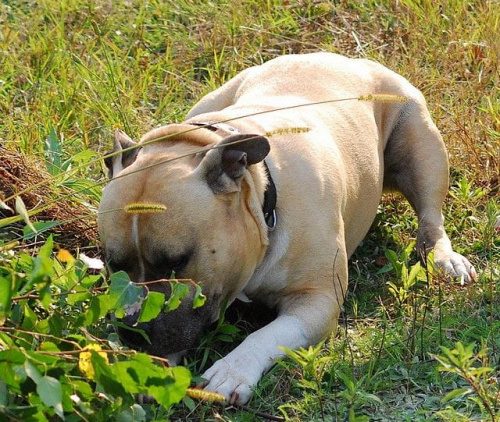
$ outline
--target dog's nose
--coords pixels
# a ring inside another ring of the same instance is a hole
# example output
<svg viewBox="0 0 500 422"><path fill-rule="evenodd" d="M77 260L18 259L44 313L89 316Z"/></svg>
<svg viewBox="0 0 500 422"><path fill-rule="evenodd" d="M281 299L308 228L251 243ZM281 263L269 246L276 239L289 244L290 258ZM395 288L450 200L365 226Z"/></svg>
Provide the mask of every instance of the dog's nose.
<svg viewBox="0 0 500 422"><path fill-rule="evenodd" d="M135 313L131 315L127 315L119 321L130 327L135 326L133 325L137 322L138 314L139 313Z"/></svg>
<svg viewBox="0 0 500 422"><path fill-rule="evenodd" d="M121 324L118 329L119 335L123 342L129 346L136 348L142 348L147 345L151 341L149 340L151 333L151 325L142 323L136 324L139 313L135 314L126 316L120 320Z"/></svg>

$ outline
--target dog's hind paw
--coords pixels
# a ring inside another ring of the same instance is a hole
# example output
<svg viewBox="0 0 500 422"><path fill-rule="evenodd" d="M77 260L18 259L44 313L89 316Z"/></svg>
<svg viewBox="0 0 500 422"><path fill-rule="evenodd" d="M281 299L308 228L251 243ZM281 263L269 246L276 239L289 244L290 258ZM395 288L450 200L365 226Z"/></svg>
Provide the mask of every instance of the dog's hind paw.
<svg viewBox="0 0 500 422"><path fill-rule="evenodd" d="M451 276L456 278L460 278L462 284L477 280L477 274L473 266L468 259L457 253L452 251L442 256L438 256L437 253L434 259L436 268L441 269L447 274Z"/></svg>

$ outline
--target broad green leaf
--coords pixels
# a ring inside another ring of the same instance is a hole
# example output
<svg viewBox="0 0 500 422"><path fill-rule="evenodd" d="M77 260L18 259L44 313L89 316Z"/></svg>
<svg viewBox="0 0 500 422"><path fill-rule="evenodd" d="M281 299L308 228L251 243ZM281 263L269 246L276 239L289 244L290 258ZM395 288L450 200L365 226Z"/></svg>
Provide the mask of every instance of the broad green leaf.
<svg viewBox="0 0 500 422"><path fill-rule="evenodd" d="M193 300L193 309L195 309L201 307L205 304L207 298L206 297L202 292L202 290L201 285L197 284L195 294Z"/></svg>
<svg viewBox="0 0 500 422"><path fill-rule="evenodd" d="M91 351L91 358L92 366L95 372L95 379L102 387L106 393L116 396L120 397L125 398L127 394L126 386L122 384L111 370L112 366L101 356L95 351Z"/></svg>
<svg viewBox="0 0 500 422"><path fill-rule="evenodd" d="M60 381L62 390L62 405L64 413L69 413L74 414L74 403L71 397L75 391L73 385L70 385L68 377L61 377ZM68 415L68 419L72 420L72 416Z"/></svg>
<svg viewBox="0 0 500 422"><path fill-rule="evenodd" d="M27 376L23 366L11 364L10 362L0 361L0 379L6 383L10 387L16 389L20 389L22 384L26 381Z"/></svg>
<svg viewBox="0 0 500 422"><path fill-rule="evenodd" d="M172 282L172 291L171 295L166 304L165 310L168 312L176 309L180 306L182 299L186 297L189 293L189 288L186 284L177 282Z"/></svg>
<svg viewBox="0 0 500 422"><path fill-rule="evenodd" d="M38 382L35 381L37 385L37 391L43 403L47 406L52 407L57 415L63 419L64 419L63 409L62 402L62 388L60 382L56 379L52 377L48 376L43 376L38 379Z"/></svg>
<svg viewBox="0 0 500 422"><path fill-rule="evenodd" d="M185 393L191 382L191 376L189 371L185 367L179 366L180 367L167 368L163 368L163 373L161 378L152 378L148 379L148 393L158 401L162 405L167 408L171 407L174 404L180 402L185 395Z"/></svg>
<svg viewBox="0 0 500 422"><path fill-rule="evenodd" d="M4 349L7 348L14 346L14 341L12 338L12 336L6 333L0 331L0 346L4 346L2 347L0 347L0 349Z"/></svg>
<svg viewBox="0 0 500 422"><path fill-rule="evenodd" d="M48 283L39 291L40 301L41 305L42 304L45 309L45 310L50 312L51 305L53 301L51 293L50 286Z"/></svg>
<svg viewBox="0 0 500 422"><path fill-rule="evenodd" d="M369 393L362 391L358 391L357 393L358 397L360 397L369 402L377 403L378 404L382 405L383 403L380 398L376 395L371 393Z"/></svg>
<svg viewBox="0 0 500 422"><path fill-rule="evenodd" d="M157 317L161 311L165 303L165 296L163 293L155 292L150 291L144 302L142 304L138 322L147 322Z"/></svg>
<svg viewBox="0 0 500 422"><path fill-rule="evenodd" d="M449 401L461 396L472 393L473 389L469 387L464 387L457 389L453 390L444 396L441 400L442 403L446 403Z"/></svg>
<svg viewBox="0 0 500 422"><path fill-rule="evenodd" d="M9 386L15 389L19 389L26 379L27 375L24 366L26 359L25 355L17 349L11 349L9 350L0 351L0 379L4 381Z"/></svg>
<svg viewBox="0 0 500 422"><path fill-rule="evenodd" d="M30 260L33 264L33 268L27 282L19 292L19 294L23 294L30 290L33 286L33 285L44 282L48 282L52 278L54 273L53 262L51 258L53 247L53 241L52 237L51 235L40 249L37 257Z"/></svg>
<svg viewBox="0 0 500 422"><path fill-rule="evenodd" d="M96 283L102 279L102 276L100 275L87 275L81 280L80 285L83 287L88 289L89 288L96 284Z"/></svg>
<svg viewBox="0 0 500 422"><path fill-rule="evenodd" d="M401 260L404 262L408 261L409 258L414 250L416 242L414 240L407 245L402 253L402 255Z"/></svg>
<svg viewBox="0 0 500 422"><path fill-rule="evenodd" d="M81 163L91 162L93 158L95 158L99 156L99 154L94 151L89 149L85 149L73 155L72 155L70 159L72 163L74 163L79 162L77 163L83 162ZM95 187L95 182L91 182L89 179L89 182L93 184Z"/></svg>
<svg viewBox="0 0 500 422"><path fill-rule="evenodd" d="M53 336L60 337L64 337L64 332L62 331L69 327L68 326L68 321L66 317L65 316L58 313L54 313L48 318L50 330L50 334Z"/></svg>
<svg viewBox="0 0 500 422"><path fill-rule="evenodd" d="M342 380L344 384L351 393L355 391L355 386L354 382L352 378L345 374L341 371L337 371L336 375Z"/></svg>
<svg viewBox="0 0 500 422"><path fill-rule="evenodd" d="M34 259L34 267L28 285L31 286L38 283L45 282L49 281L53 274L53 270L52 261L48 258L40 255Z"/></svg>
<svg viewBox="0 0 500 422"><path fill-rule="evenodd" d="M107 295L100 295L98 296L93 296L90 301L87 311L82 315L78 318L75 324L77 326L87 326L97 322L101 318L105 316L110 310L112 306L111 302L111 298Z"/></svg>
<svg viewBox="0 0 500 422"><path fill-rule="evenodd" d="M23 240L30 240L39 234L52 229L60 224L60 221L45 221L41 222L33 222L32 225L36 230L32 230L31 226L27 225L23 230Z"/></svg>
<svg viewBox="0 0 500 422"><path fill-rule="evenodd" d="M115 273L110 276L111 284L109 291L111 309L114 309L117 317L121 318L125 316L126 312L133 312L132 308L137 308L136 311L140 311L140 305L143 298L143 288L134 284L126 273L120 270L119 272Z"/></svg>
<svg viewBox="0 0 500 422"><path fill-rule="evenodd" d="M161 404L167 408L178 402L183 398L191 380L190 372L186 368L182 367L169 368L156 365L152 361L151 357L142 353L138 353L131 360L127 361L118 362L110 366L110 370L114 375L115 379L131 394L147 394L153 397Z"/></svg>
<svg viewBox="0 0 500 422"><path fill-rule="evenodd" d="M38 321L35 326L34 329L37 333L48 334L50 333L49 321L46 319L42 319Z"/></svg>
<svg viewBox="0 0 500 422"><path fill-rule="evenodd" d="M136 403L129 408L119 413L116 417L115 422L145 422L147 419L146 411L138 404Z"/></svg>
<svg viewBox="0 0 500 422"><path fill-rule="evenodd" d="M69 380L71 385L72 386L74 391L78 393L78 396L84 399L85 400L90 400L94 397L94 393L93 389L88 382L83 381L79 379L75 379L73 378Z"/></svg>
<svg viewBox="0 0 500 422"><path fill-rule="evenodd" d="M38 316L28 304L23 305L24 317L22 321L22 328L26 330L30 330L34 328L34 327L38 321Z"/></svg>
<svg viewBox="0 0 500 422"><path fill-rule="evenodd" d="M54 249L54 244L52 235L50 235L47 239L45 243L41 247L38 254L39 257L51 258L53 249Z"/></svg>
<svg viewBox="0 0 500 422"><path fill-rule="evenodd" d="M38 385L42 377L41 373L39 371L36 367L36 366L32 364L29 360L26 360L24 365L25 371L28 377L30 378Z"/></svg>
<svg viewBox="0 0 500 422"><path fill-rule="evenodd" d="M239 333L240 331L240 329L234 325L225 323L227 324L221 325L223 326L218 327L217 331L225 334L234 335Z"/></svg>
<svg viewBox="0 0 500 422"><path fill-rule="evenodd" d="M72 293L67 296L67 303L71 305L82 302L91 298L92 294L88 291L79 291L81 292Z"/></svg>
<svg viewBox="0 0 500 422"><path fill-rule="evenodd" d="M39 348L41 351L50 352L60 352L60 350L58 346L53 342L49 341L45 341L40 344Z"/></svg>
<svg viewBox="0 0 500 422"><path fill-rule="evenodd" d="M47 354L40 354L39 352L32 350L25 350L24 352L27 356L28 360L32 362L36 362L38 364L45 364L44 368L46 369L50 366L54 366L63 361L65 359L59 355Z"/></svg>
<svg viewBox="0 0 500 422"><path fill-rule="evenodd" d="M421 265L418 261L416 264L411 267L411 270L409 274L408 280L411 282L412 282L416 281L417 278L422 269Z"/></svg>
<svg viewBox="0 0 500 422"><path fill-rule="evenodd" d="M17 365L23 365L26 359L25 355L20 351L16 349L8 349L10 350L6 350L0 351L0 362L7 362L10 364Z"/></svg>
<svg viewBox="0 0 500 422"><path fill-rule="evenodd" d="M397 265L398 261L398 257L397 253L389 249L386 249L385 251L385 255L388 260L393 266L394 267Z"/></svg>

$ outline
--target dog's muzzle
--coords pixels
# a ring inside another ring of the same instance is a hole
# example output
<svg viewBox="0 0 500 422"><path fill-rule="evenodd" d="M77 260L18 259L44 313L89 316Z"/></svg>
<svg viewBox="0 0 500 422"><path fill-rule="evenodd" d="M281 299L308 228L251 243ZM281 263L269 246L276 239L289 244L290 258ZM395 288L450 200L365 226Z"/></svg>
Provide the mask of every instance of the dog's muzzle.
<svg viewBox="0 0 500 422"><path fill-rule="evenodd" d="M162 357L179 353L191 348L196 344L204 330L218 316L220 301L218 297L208 296L204 305L193 309L193 300L195 289L195 285L190 285L190 293L182 300L180 305L177 309L170 311L163 311L154 319L148 322L137 322L140 311L126 316L119 321L123 323L118 329L119 336L126 344L133 348L140 349L150 354ZM150 285L150 290L158 291L165 294L167 299L170 295L170 282L165 282Z"/></svg>

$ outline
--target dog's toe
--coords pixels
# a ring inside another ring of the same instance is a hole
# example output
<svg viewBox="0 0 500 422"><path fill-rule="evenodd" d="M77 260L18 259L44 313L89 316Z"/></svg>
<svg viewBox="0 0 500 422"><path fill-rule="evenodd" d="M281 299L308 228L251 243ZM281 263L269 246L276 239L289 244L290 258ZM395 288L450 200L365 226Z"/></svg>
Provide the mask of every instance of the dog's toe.
<svg viewBox="0 0 500 422"><path fill-rule="evenodd" d="M207 390L216 392L224 396L228 402L228 403L241 405L246 403L250 400L252 393L251 386L252 382L244 376L242 368L233 368L223 359L221 359L205 372L202 377L207 380L198 384L198 386Z"/></svg>
<svg viewBox="0 0 500 422"><path fill-rule="evenodd" d="M453 251L445 257L440 259L435 259L436 267L444 270L444 272L456 278L461 278L462 283L466 283L477 280L477 274L474 267L468 260L468 259L457 253Z"/></svg>

